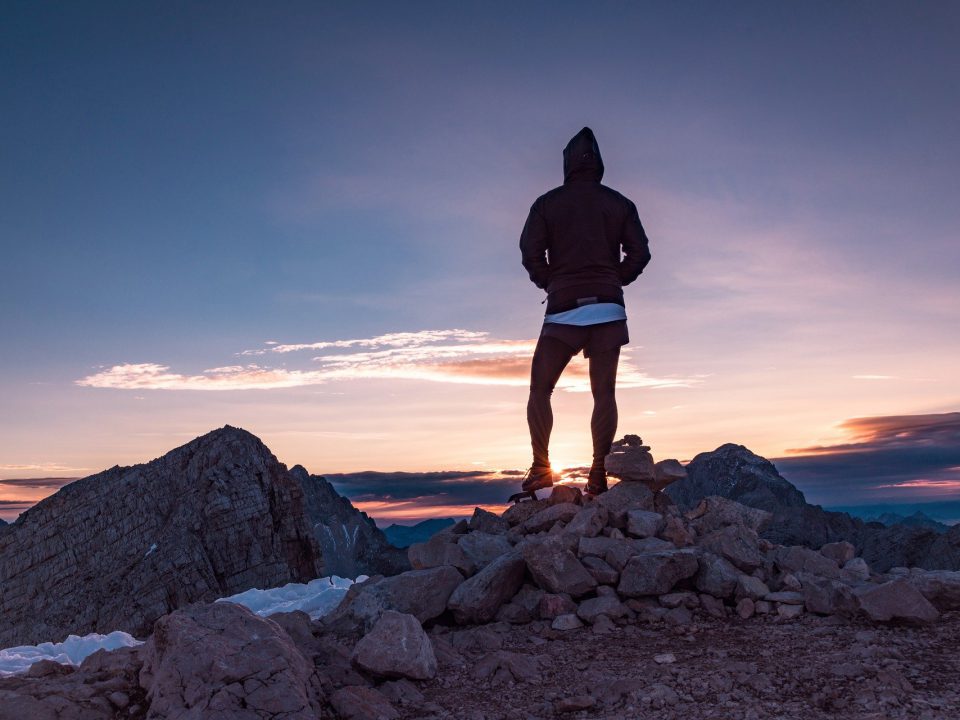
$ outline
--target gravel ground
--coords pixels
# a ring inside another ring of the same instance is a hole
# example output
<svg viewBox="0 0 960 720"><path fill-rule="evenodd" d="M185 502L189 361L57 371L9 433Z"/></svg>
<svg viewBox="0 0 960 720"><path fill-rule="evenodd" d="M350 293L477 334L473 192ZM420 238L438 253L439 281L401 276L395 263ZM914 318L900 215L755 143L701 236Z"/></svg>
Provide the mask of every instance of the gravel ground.
<svg viewBox="0 0 960 720"><path fill-rule="evenodd" d="M553 631L543 623L512 626L501 623L463 630L435 628L432 633L442 668L436 680L417 685L424 697L399 706L402 718L461 718L465 720L505 720L552 717L687 720L715 718L803 720L825 718L865 719L955 720L960 717L960 656L960 612L951 612L929 627L880 626L806 615L794 620L763 618L717 620L698 616L693 624L684 627L638 624L595 626L564 632Z"/></svg>

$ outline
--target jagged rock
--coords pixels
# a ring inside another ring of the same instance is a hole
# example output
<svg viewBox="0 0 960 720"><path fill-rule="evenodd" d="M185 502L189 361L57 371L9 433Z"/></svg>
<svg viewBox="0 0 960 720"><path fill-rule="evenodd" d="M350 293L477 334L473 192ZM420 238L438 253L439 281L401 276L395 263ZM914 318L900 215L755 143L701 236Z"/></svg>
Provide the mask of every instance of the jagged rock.
<svg viewBox="0 0 960 720"><path fill-rule="evenodd" d="M537 513L549 507L549 500L545 499L538 499L540 500L527 501L516 503L507 508L502 515L501 518L506 521L511 528L521 524Z"/></svg>
<svg viewBox="0 0 960 720"><path fill-rule="evenodd" d="M586 622L592 624L596 620L598 616L603 615L612 619L624 616L628 614L628 610L617 597L606 596L593 598L582 601L577 610L577 616Z"/></svg>
<svg viewBox="0 0 960 720"><path fill-rule="evenodd" d="M528 545L523 548L523 557L534 580L539 587L550 593L565 593L578 598L596 588L597 582L584 567L573 553L560 545L552 543L542 543L538 545Z"/></svg>
<svg viewBox="0 0 960 720"><path fill-rule="evenodd" d="M469 529L474 532L479 532L497 535L506 534L510 526L508 522L498 515L478 507L476 507L469 523Z"/></svg>
<svg viewBox="0 0 960 720"><path fill-rule="evenodd" d="M396 680L383 683L379 688L380 693L388 700L405 705L415 705L424 702L424 696L413 683L406 679L401 678Z"/></svg>
<svg viewBox="0 0 960 720"><path fill-rule="evenodd" d="M628 510L627 517L627 533L638 538L644 538L656 536L662 528L665 520L661 514L645 510L638 509Z"/></svg>
<svg viewBox="0 0 960 720"><path fill-rule="evenodd" d="M594 537L600 534L600 533L607 524L608 516L606 508L596 503L592 503L582 508L573 518L566 527L567 532L578 536L587 537Z"/></svg>
<svg viewBox="0 0 960 720"><path fill-rule="evenodd" d="M650 488L655 491L662 491L668 486L676 482L683 480L687 477L687 473L684 467L675 459L666 459L655 463L655 478Z"/></svg>
<svg viewBox="0 0 960 720"><path fill-rule="evenodd" d="M709 533L698 540L696 545L708 551L725 558L742 570L750 572L763 566L764 558L758 548L758 537L755 531L742 525L729 525Z"/></svg>
<svg viewBox="0 0 960 720"><path fill-rule="evenodd" d="M312 664L308 662L281 628L270 620L260 618L244 607L230 603L209 603L190 606L160 618L155 625L153 634L142 648L143 667L140 673L140 685L147 691L151 718L189 717L198 708L205 708L203 718L229 720L250 717L276 717L311 720L323 713L320 681Z"/></svg>
<svg viewBox="0 0 960 720"><path fill-rule="evenodd" d="M411 569L404 551L392 545L370 517L355 508L348 499L339 495L330 483L323 477L309 474L303 466L297 465L290 469L290 475L299 482L304 496L304 508L308 522L321 549L324 560L324 574L353 578L359 575L392 575Z"/></svg>
<svg viewBox="0 0 960 720"><path fill-rule="evenodd" d="M583 627L584 623L579 618L576 614L571 613L560 615L553 619L551 626L552 630L567 631L577 629Z"/></svg>
<svg viewBox="0 0 960 720"><path fill-rule="evenodd" d="M461 624L488 622L493 619L502 605L516 594L523 582L526 566L524 559L519 551L512 551L497 558L478 573L458 586L451 595L447 606L453 611L455 619Z"/></svg>
<svg viewBox="0 0 960 720"><path fill-rule="evenodd" d="M621 596L636 597L647 595L661 595L670 591L677 582L693 576L697 572L699 565L696 555L686 550L672 550L633 556L622 571L617 591Z"/></svg>
<svg viewBox="0 0 960 720"><path fill-rule="evenodd" d="M661 537L671 542L674 546L679 548L688 547L694 544L695 540L694 534L687 528L679 517L667 517L663 529L660 533Z"/></svg>
<svg viewBox="0 0 960 720"><path fill-rule="evenodd" d="M441 532L424 543L415 543L408 548L408 555L411 567L416 570L446 566L451 566L457 569L465 576L469 576L473 574L476 568L474 562L469 558L461 545L456 542L457 536L452 537Z"/></svg>
<svg viewBox="0 0 960 720"><path fill-rule="evenodd" d="M303 491L299 483L254 435L226 425L148 463L124 468L118 466L67 485L23 513L17 522L0 533L0 647L41 642L74 634L123 630L140 637L148 635L156 618L191 602L208 601L256 587L272 587L291 582L306 582L322 574L321 552L305 515Z"/></svg>
<svg viewBox="0 0 960 720"><path fill-rule="evenodd" d="M610 549L624 547L636 553L634 540L620 539L615 539L607 537L583 537L579 539L577 546L577 554L581 559L587 556L604 557Z"/></svg>
<svg viewBox="0 0 960 720"><path fill-rule="evenodd" d="M671 551L675 549L672 544L654 537L638 540L628 541L611 546L604 555L605 561L618 571L622 571L631 558L638 554L665 551Z"/></svg>
<svg viewBox="0 0 960 720"><path fill-rule="evenodd" d="M700 607L709 615L716 618L721 619L726 618L726 610L723 600L702 592L698 597L700 603Z"/></svg>
<svg viewBox="0 0 960 720"><path fill-rule="evenodd" d="M902 621L919 624L934 622L939 618L939 611L906 579L899 579L878 585L867 585L854 589L860 609L867 617L876 622Z"/></svg>
<svg viewBox="0 0 960 720"><path fill-rule="evenodd" d="M499 650L483 657L474 667L470 674L475 678L484 679L490 679L496 682L514 682L525 683L535 681L540 677L539 664L535 657Z"/></svg>
<svg viewBox="0 0 960 720"><path fill-rule="evenodd" d="M615 585L619 579L619 572L603 560L594 556L585 556L581 561L583 565L587 570L596 580L600 585Z"/></svg>
<svg viewBox="0 0 960 720"><path fill-rule="evenodd" d="M706 593L718 598L726 599L732 596L738 585L741 575L737 568L725 559L710 553L704 553L700 559L699 569L696 574L694 581L696 588L702 593Z"/></svg>
<svg viewBox="0 0 960 720"><path fill-rule="evenodd" d="M747 506L721 496L709 496L702 499L693 509L686 513L686 517L701 536L728 526L740 526L759 532L769 525L773 515L768 512Z"/></svg>
<svg viewBox="0 0 960 720"><path fill-rule="evenodd" d="M780 579L781 589L798 592L802 590L802 585L799 579L791 573L784 573Z"/></svg>
<svg viewBox="0 0 960 720"><path fill-rule="evenodd" d="M608 523L611 527L622 529L626 527L628 510L634 509L655 510L655 502L654 495L643 483L623 481L618 483L605 493L599 495L594 502L604 508L608 514Z"/></svg>
<svg viewBox="0 0 960 720"><path fill-rule="evenodd" d="M390 678L403 677L416 680L432 679L437 674L437 661L429 638L415 616L387 610L383 613L370 632L357 643L351 657L353 664L362 670L379 677Z"/></svg>
<svg viewBox="0 0 960 720"><path fill-rule="evenodd" d="M563 594L556 594L546 593L541 599L539 604L538 611L540 617L544 619L551 620L566 614L575 614L578 606L569 595Z"/></svg>
<svg viewBox="0 0 960 720"><path fill-rule="evenodd" d="M866 581L870 579L870 569L864 558L855 557L845 563L841 571L841 580L852 584L854 583Z"/></svg>
<svg viewBox="0 0 960 720"><path fill-rule="evenodd" d="M503 605L497 613L497 620L514 623L525 623L530 622L537 618L540 605L545 594L543 590L531 585L525 585L514 596L511 601Z"/></svg>
<svg viewBox="0 0 960 720"><path fill-rule="evenodd" d="M742 574L738 576L735 592L735 598L738 600L745 598L749 598L755 601L763 598L771 592L769 588L761 579L751 576Z"/></svg>
<svg viewBox="0 0 960 720"><path fill-rule="evenodd" d="M392 577L376 579L352 586L336 610L324 618L324 622L332 625L344 618L357 623L369 629L386 609L413 615L422 623L437 617L445 611L451 595L464 580L460 572L448 565L436 568L408 571Z"/></svg>
<svg viewBox="0 0 960 720"><path fill-rule="evenodd" d="M349 686L337 690L331 697L331 705L342 720L394 720L399 717L399 713L382 693L373 688L362 686Z"/></svg>
<svg viewBox="0 0 960 720"><path fill-rule="evenodd" d="M940 610L955 610L960 609L960 571L932 571L911 574L906 580L913 586L929 601Z"/></svg>
<svg viewBox="0 0 960 720"><path fill-rule="evenodd" d="M472 532L460 537L458 544L470 562L475 566L477 570L481 570L498 557L510 551L512 546L503 534L491 534L483 532Z"/></svg>
<svg viewBox="0 0 960 720"><path fill-rule="evenodd" d="M849 586L835 580L813 576L804 575L802 593L806 611L824 615L852 615L858 610L858 604L853 591Z"/></svg>
<svg viewBox="0 0 960 720"><path fill-rule="evenodd" d="M574 519L581 507L573 503L561 503L551 505L529 517L519 526L522 533L531 534L548 530L557 522L566 523Z"/></svg>
<svg viewBox="0 0 960 720"><path fill-rule="evenodd" d="M554 486L548 500L551 505L571 503L579 506L582 502L582 493L579 488L574 487L570 485L560 484Z"/></svg>
<svg viewBox="0 0 960 720"><path fill-rule="evenodd" d="M768 593L764 598L766 601L792 605L803 605L805 600L803 593L796 591L779 591Z"/></svg>
<svg viewBox="0 0 960 720"><path fill-rule="evenodd" d="M772 551L771 555L776 564L783 570L789 572L804 572L834 579L840 579L840 569L836 562L824 556L818 552L802 546L792 546L790 547L777 547Z"/></svg>
<svg viewBox="0 0 960 720"><path fill-rule="evenodd" d="M830 543L824 544L820 549L821 554L835 561L838 565L842 566L846 563L854 558L856 554L856 550L853 544L844 541Z"/></svg>

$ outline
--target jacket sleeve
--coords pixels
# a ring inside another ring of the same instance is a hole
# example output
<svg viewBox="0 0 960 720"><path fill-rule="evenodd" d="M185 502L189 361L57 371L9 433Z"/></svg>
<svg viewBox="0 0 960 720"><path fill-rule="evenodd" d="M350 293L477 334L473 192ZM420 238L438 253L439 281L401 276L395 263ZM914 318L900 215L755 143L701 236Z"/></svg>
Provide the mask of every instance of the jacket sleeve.
<svg viewBox="0 0 960 720"><path fill-rule="evenodd" d="M623 253L623 257L619 265L619 272L622 285L626 286L637 278L649 262L651 258L647 236L642 225L635 205L631 201L624 224L620 241Z"/></svg>
<svg viewBox="0 0 960 720"><path fill-rule="evenodd" d="M548 234L546 222L535 203L531 208L520 238L520 247L523 266L527 271L532 282L539 288L546 288L549 281L549 266L547 258L548 242Z"/></svg>

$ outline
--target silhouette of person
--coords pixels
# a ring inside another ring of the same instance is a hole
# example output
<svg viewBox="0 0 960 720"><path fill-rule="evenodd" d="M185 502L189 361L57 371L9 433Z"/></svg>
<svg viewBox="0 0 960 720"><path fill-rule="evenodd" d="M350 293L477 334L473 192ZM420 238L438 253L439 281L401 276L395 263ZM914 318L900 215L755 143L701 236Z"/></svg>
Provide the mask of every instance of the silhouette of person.
<svg viewBox="0 0 960 720"><path fill-rule="evenodd" d="M540 196L532 205L520 238L522 263L534 285L547 291L545 318L532 361L527 415L534 461L522 480L522 490L531 491L553 485L548 449L553 420L550 398L558 380L572 357L582 350L589 363L589 376L594 403L591 421L593 458L585 492L595 495L607 490L604 461L613 441L618 421L615 388L620 348L629 341L622 287L634 281L650 261L649 243L633 202L601 183L604 167L597 141L591 129L586 126L571 139L563 151L564 184Z"/></svg>

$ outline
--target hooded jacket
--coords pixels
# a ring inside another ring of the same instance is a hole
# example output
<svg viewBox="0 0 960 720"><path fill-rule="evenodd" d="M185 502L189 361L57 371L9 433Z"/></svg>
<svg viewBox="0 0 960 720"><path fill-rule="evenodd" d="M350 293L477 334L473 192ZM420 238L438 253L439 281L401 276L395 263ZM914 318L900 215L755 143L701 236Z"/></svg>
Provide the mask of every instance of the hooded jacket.
<svg viewBox="0 0 960 720"><path fill-rule="evenodd" d="M647 238L634 203L616 191L601 184L604 167L596 139L591 129L586 126L570 140L563 152L564 166L564 184L540 196L533 204L520 237L522 263L534 284L548 292L547 313L556 312L576 304L576 298L596 296L623 304L622 287L634 281L650 260Z"/></svg>

